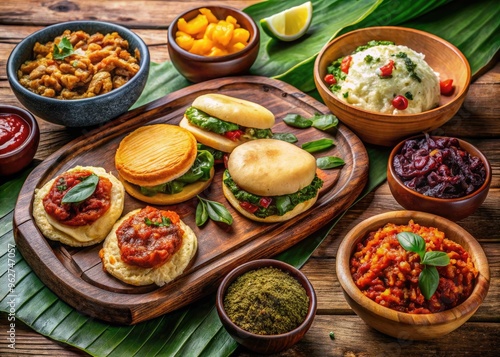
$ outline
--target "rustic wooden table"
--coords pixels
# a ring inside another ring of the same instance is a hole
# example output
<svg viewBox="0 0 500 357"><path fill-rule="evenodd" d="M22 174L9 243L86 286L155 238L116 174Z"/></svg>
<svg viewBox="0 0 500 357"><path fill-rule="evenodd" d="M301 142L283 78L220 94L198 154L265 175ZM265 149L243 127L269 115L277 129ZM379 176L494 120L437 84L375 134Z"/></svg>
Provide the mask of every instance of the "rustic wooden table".
<svg viewBox="0 0 500 357"><path fill-rule="evenodd" d="M402 208L393 198L386 183L368 195L346 214L301 270L310 278L318 296L318 309L317 316L310 330L302 341L281 355L286 356L341 356L401 355L412 356L435 355L443 356L494 355L500 348L500 115L500 103L498 99L500 84L500 66L495 62L489 70L479 76L473 83L462 108L453 119L441 128L443 134L464 138L473 143L489 158L493 171L492 185L487 199L477 212L458 223L476 237L485 250L491 268L491 283L488 296L475 315L462 327L441 339L423 342L398 341L369 328L351 310L344 299L335 272L335 256L340 242L349 229L364 219L379 213ZM1 1L0 11L0 103L20 106L8 84L5 68L7 59L15 44L29 34L47 25L70 20L95 19L119 23L131 28L142 37L149 46L153 62L161 62L169 60L166 41L167 27L176 14L189 7L211 4L224 4L239 8L245 8L257 1L126 1L52 1L40 2L35 0L15 1ZM82 356L84 352L51 340L18 323L16 327L16 355ZM35 159L42 160L78 135L74 131L39 120L41 131L41 141ZM5 333L8 329L7 317L2 313L0 320L0 355L11 355ZM236 356L251 356L246 350L238 349ZM330 330L334 332L335 340L329 338Z"/></svg>

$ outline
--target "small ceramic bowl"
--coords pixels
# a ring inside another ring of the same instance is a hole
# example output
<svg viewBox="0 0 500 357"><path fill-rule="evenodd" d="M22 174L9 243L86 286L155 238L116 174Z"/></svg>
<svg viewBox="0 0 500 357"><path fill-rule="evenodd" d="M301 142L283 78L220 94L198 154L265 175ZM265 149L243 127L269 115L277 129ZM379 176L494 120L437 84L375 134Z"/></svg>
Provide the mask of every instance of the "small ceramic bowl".
<svg viewBox="0 0 500 357"><path fill-rule="evenodd" d="M217 292L216 306L221 322L229 334L241 345L254 352L262 354L270 354L285 350L292 346L302 339L310 327L315 317L317 305L316 295L312 285L307 278L301 271L286 263L277 260L269 259L261 259L246 263L232 270L224 279L220 285ZM309 299L309 306L307 314L303 322L293 330L286 333L274 335L263 335L251 333L241 328L233 322L226 313L224 309L224 299L230 285L240 276L245 273L265 267L272 267L280 269L296 279L304 288Z"/></svg>
<svg viewBox="0 0 500 357"><path fill-rule="evenodd" d="M15 95L22 104L35 115L49 122L70 127L84 127L104 123L126 112L140 96L145 86L149 71L150 59L149 51L143 40L132 31L122 26L111 23L96 21L70 21L46 27L28 36L19 43L10 54L7 64L7 74L10 85ZM36 42L46 43L61 35L67 29L73 31L82 30L90 34L98 32L105 34L117 31L129 44L129 50L133 51L137 48L140 53L140 68L133 78L122 86L107 93L90 98L67 100L45 97L30 91L19 83L17 72L21 65L26 61L32 59L33 47Z"/></svg>
<svg viewBox="0 0 500 357"><path fill-rule="evenodd" d="M0 105L0 115L15 115L21 118L26 123L29 128L28 134L25 140L20 145L5 153L0 153L0 176L6 176L11 175L20 171L30 164L37 150L40 138L40 133L38 124L34 116L29 112L23 109L14 106L4 105Z"/></svg>
<svg viewBox="0 0 500 357"><path fill-rule="evenodd" d="M483 153L473 145L461 139L457 139L461 148L466 151L472 156L476 156L483 162L486 174L484 183L472 193L459 198L438 198L425 195L418 192L404 185L403 181L394 169L394 157L399 154L406 140L403 140L394 147L390 154L387 167L387 181L392 194L398 203L407 210L415 210L427 212L442 216L453 221L457 221L466 218L475 212L484 201L488 194L492 177L492 171L489 162ZM422 139L423 137L416 136L410 139ZM431 136L436 140L440 136Z"/></svg>
<svg viewBox="0 0 500 357"><path fill-rule="evenodd" d="M468 320L476 311L482 303L486 296L489 288L490 276L488 261L482 247L471 234L457 224L442 217L427 213L412 211L393 211L374 216L363 221L350 230L344 238L339 247L336 262L336 272L346 300L354 311L366 324L383 333L402 340L423 340L439 338L458 328ZM425 227L434 227L445 233L446 237L458 243L471 255L473 263L479 272L474 288L470 296L461 304L451 309L436 313L428 314L413 314L401 312L382 306L363 294L355 284L350 271L350 258L356 248L356 244L366 237L369 232L375 231L389 223L406 225L411 220Z"/></svg>
<svg viewBox="0 0 500 357"><path fill-rule="evenodd" d="M409 28L388 26L386 27L373 27L356 30L336 38L323 47L317 57L314 68L314 80L321 97L330 110L345 124L351 128L364 142L384 146L392 146L404 138L418 133L431 131L439 127L452 118L462 105L469 87L471 74L470 67L466 58L454 45L434 35L421 31ZM425 59L434 71L439 73L441 81L449 78L453 79L454 90L451 96L441 95L439 107L417 114L405 114L399 115L385 114L364 110L346 103L331 92L328 86L324 81L328 66L336 59L351 54L359 45L363 45L372 40L387 40L392 41L397 45L404 45L416 51L425 55Z"/></svg>
<svg viewBox="0 0 500 357"><path fill-rule="evenodd" d="M188 80L195 83L221 77L247 74L250 68L255 61L258 55L260 40L259 28L253 19L248 15L242 11L226 6L206 6L219 20L224 19L229 15L235 18L241 26L250 32L250 38L247 45L242 50L232 54L222 56L212 57L204 56L190 53L179 46L175 40L178 29L178 22L181 17L188 21L199 15L199 8L194 8L183 13L176 17L168 29L168 49L170 58L175 68Z"/></svg>

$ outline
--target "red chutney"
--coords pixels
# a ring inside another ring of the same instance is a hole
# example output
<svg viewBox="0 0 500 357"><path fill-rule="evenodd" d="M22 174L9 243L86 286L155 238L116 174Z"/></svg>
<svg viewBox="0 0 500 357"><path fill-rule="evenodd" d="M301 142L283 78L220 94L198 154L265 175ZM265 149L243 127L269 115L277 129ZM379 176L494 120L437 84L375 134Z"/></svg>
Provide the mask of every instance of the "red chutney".
<svg viewBox="0 0 500 357"><path fill-rule="evenodd" d="M446 238L444 233L435 228L419 226L411 220L408 225L397 225L389 223L375 232L370 232L367 238L358 243L355 251L350 261L350 270L355 283L366 296L383 306L402 312L419 314L440 312L455 307L464 301L472 293L478 273L468 252L464 250L462 246ZM421 236L426 241L426 251L445 251L450 258L450 264L445 267L436 267L440 276L438 288L429 301L425 299L418 286L418 279L423 267L420 263L419 254L406 251L400 244L396 236L399 232L412 232Z"/></svg>
<svg viewBox="0 0 500 357"><path fill-rule="evenodd" d="M12 151L21 146L25 142L28 137L30 132L30 128L28 123L24 119L19 116L15 114L0 114L0 154L4 154Z"/></svg>
<svg viewBox="0 0 500 357"><path fill-rule="evenodd" d="M172 211L160 210L147 205L141 211L125 220L118 228L116 232L122 260L128 264L144 268L152 268L157 267L167 262L181 247L184 232L179 223L180 221L178 214ZM170 219L170 224L166 225L162 223L164 221L162 217Z"/></svg>
<svg viewBox="0 0 500 357"><path fill-rule="evenodd" d="M86 200L77 204L73 203L63 204L61 202L66 193L83 179L91 175L93 172L86 170L63 173L56 178L49 192L43 199L43 205L46 212L52 217L61 223L71 226L82 226L93 223L98 219L109 209L111 196L112 183L106 177L100 177L96 188L93 194Z"/></svg>

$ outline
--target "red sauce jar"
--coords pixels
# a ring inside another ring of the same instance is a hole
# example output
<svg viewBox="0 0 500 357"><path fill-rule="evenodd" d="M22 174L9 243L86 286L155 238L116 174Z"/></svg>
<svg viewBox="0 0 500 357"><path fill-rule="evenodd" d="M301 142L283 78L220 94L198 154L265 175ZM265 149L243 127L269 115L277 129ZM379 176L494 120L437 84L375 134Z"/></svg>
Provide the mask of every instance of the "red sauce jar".
<svg viewBox="0 0 500 357"><path fill-rule="evenodd" d="M36 120L32 114L25 110L14 106L0 105L0 175L5 176L13 174L20 171L31 163L38 147L40 134L38 125Z"/></svg>
<svg viewBox="0 0 500 357"><path fill-rule="evenodd" d="M28 137L30 132L30 128L28 123L24 119L18 115L14 114L0 114L0 154L4 154L12 151L18 148L25 142Z"/></svg>

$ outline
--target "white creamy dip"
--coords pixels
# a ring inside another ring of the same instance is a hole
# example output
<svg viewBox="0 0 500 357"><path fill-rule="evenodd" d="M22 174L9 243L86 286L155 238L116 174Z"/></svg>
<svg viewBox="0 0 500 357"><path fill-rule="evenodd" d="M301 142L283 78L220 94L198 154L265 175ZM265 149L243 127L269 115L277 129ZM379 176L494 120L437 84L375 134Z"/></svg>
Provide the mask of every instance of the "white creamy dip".
<svg viewBox="0 0 500 357"><path fill-rule="evenodd" d="M425 56L405 46L397 45L379 45L351 55L352 61L345 79L337 79L337 85L341 88L332 92L349 104L365 110L389 114L408 114L419 113L433 108L439 105L440 93L439 76L424 60ZM404 95L408 100L408 107L403 110L396 109L391 102L396 95ZM390 76L381 76L380 67L386 65L390 60L394 61L394 67ZM408 61L416 67L408 67ZM406 59L401 54L406 54Z"/></svg>

